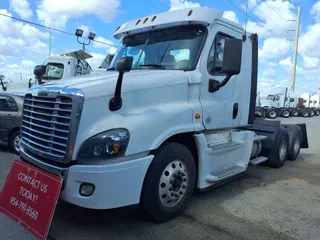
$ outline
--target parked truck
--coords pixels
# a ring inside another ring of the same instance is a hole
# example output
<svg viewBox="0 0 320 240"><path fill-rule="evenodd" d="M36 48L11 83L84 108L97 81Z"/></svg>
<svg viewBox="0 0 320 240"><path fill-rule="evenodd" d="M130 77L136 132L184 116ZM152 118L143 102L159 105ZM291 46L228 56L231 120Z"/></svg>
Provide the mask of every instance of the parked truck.
<svg viewBox="0 0 320 240"><path fill-rule="evenodd" d="M310 114L310 109L305 108L303 105L303 98L299 98L297 94L290 92L287 87L278 87L270 90L266 97L260 99L260 104L256 108L256 112L260 113L264 112L267 118L274 119L277 117L289 118L290 116L299 117L297 116L308 117Z"/></svg>
<svg viewBox="0 0 320 240"><path fill-rule="evenodd" d="M314 95L313 97L310 93L305 93L301 95L301 97L303 100L303 110L304 108L306 112L307 110L309 114L309 116L318 116L320 115L320 111L318 107L318 103L319 99L318 95Z"/></svg>
<svg viewBox="0 0 320 240"><path fill-rule="evenodd" d="M192 8L156 14L127 22L116 29L114 36L122 41L106 73L97 75L84 75L65 80L61 79L58 84L44 84L33 88L25 95L21 131L20 160L63 178L63 185L60 197L68 202L82 207L96 209L108 209L137 204L156 221L165 222L180 214L195 189L205 191L245 172L250 164L255 165L265 162L271 167L280 168L287 159L294 160L298 157L301 148L308 148L306 124L283 125L278 121L255 120L255 106L257 90L258 55L258 35L245 32L241 25L223 18L223 12L208 8Z"/></svg>
<svg viewBox="0 0 320 240"><path fill-rule="evenodd" d="M87 60L93 56L88 53L81 50L76 51L62 53L57 56L50 56L46 59L42 65L35 66L35 71L39 71L40 68L43 73L39 78L34 79L30 79L27 81L20 81L9 83L4 84L2 79L0 78L1 81L2 91L16 92L17 91L26 91L30 88L47 82L57 81L57 80L75 77L80 75L95 74L105 72L109 63L112 57L109 53L101 64L99 68L92 69Z"/></svg>

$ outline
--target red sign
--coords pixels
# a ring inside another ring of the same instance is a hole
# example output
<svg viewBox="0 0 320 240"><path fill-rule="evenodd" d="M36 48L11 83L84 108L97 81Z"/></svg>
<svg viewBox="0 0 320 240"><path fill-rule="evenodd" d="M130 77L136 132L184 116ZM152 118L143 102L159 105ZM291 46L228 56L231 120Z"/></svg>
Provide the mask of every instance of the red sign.
<svg viewBox="0 0 320 240"><path fill-rule="evenodd" d="M14 160L1 193L0 194L0 211L4 213L23 226L36 236L39 239L46 239L51 223L62 185L62 178L55 176L19 160Z"/></svg>

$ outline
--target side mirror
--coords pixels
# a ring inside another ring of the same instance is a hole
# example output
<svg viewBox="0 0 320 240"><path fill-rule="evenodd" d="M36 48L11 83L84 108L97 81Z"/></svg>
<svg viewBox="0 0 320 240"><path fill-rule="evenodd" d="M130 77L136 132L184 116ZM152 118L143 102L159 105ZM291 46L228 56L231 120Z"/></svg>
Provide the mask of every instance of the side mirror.
<svg viewBox="0 0 320 240"><path fill-rule="evenodd" d="M225 42L224 52L223 57L222 72L230 76L239 74L241 69L242 48L242 40L233 38L231 39L226 39Z"/></svg>
<svg viewBox="0 0 320 240"><path fill-rule="evenodd" d="M36 65L34 68L34 72L33 72L35 76L37 76L42 77L46 72L46 65Z"/></svg>
<svg viewBox="0 0 320 240"><path fill-rule="evenodd" d="M111 111L115 111L119 110L122 106L122 102L121 93L122 84L123 76L125 72L129 72L131 70L133 61L133 57L121 57L117 62L115 68L115 70L119 72L119 73L116 85L114 97L110 100L109 105L110 112Z"/></svg>
<svg viewBox="0 0 320 240"><path fill-rule="evenodd" d="M224 45L223 61L222 68L222 72L226 74L227 76L220 82L219 86L216 91L220 89L222 87L227 84L231 77L240 73L241 69L242 48L242 40L233 38L231 39L226 39ZM210 85L209 88L210 90Z"/></svg>
<svg viewBox="0 0 320 240"><path fill-rule="evenodd" d="M116 64L115 69L117 71L120 73L128 72L130 71L132 67L133 57L123 57L119 59Z"/></svg>
<svg viewBox="0 0 320 240"><path fill-rule="evenodd" d="M34 72L33 72L36 77L37 81L38 81L39 85L43 83L42 82L41 78L44 74L45 76L46 70L46 65L36 65L34 68Z"/></svg>

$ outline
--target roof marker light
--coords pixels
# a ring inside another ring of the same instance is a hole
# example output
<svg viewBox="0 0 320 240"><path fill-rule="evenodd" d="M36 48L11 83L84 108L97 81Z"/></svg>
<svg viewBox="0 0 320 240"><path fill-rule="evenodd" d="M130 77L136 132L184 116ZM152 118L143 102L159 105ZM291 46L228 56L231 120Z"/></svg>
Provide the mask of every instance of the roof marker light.
<svg viewBox="0 0 320 240"><path fill-rule="evenodd" d="M156 19L156 15L155 17L154 15L151 21L152 22Z"/></svg>
<svg viewBox="0 0 320 240"><path fill-rule="evenodd" d="M137 25L142 21L140 20L141 19L137 20L136 25Z"/></svg>
<svg viewBox="0 0 320 240"><path fill-rule="evenodd" d="M148 18L145 18L143 22L143 24L147 22L148 20Z"/></svg>
<svg viewBox="0 0 320 240"><path fill-rule="evenodd" d="M191 10L188 12L188 16L190 16L192 14L193 10Z"/></svg>

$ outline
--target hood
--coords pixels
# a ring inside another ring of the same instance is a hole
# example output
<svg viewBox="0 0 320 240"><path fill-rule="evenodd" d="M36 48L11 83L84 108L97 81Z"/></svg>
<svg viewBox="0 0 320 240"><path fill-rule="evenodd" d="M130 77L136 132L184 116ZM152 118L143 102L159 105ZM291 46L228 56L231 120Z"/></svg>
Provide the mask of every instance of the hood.
<svg viewBox="0 0 320 240"><path fill-rule="evenodd" d="M118 71L105 71L107 72L96 74L90 74L81 76L66 78L54 82L48 83L32 88L33 91L39 88L43 89L43 88L55 90L68 90L72 88L80 89L84 94L86 99L114 94L116 84L118 76ZM147 89L179 84L186 83L188 82L187 76L185 72L180 70L133 70L124 74L122 84L122 93L142 90Z"/></svg>

